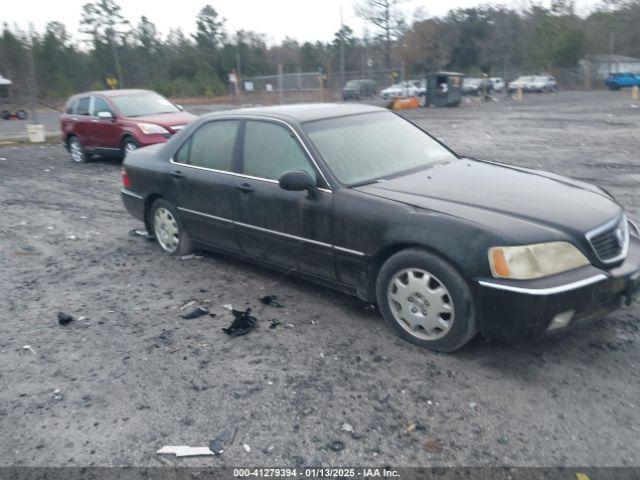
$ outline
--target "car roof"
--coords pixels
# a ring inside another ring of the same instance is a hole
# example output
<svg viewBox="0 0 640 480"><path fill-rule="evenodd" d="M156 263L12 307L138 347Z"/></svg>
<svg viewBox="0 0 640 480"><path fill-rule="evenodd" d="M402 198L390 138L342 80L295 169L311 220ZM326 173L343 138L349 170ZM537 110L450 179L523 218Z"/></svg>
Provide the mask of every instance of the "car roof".
<svg viewBox="0 0 640 480"><path fill-rule="evenodd" d="M206 115L203 117L210 117L232 115L247 116L251 115L256 116L260 116L278 119L291 120L301 123L344 116L367 113L388 111L386 109L369 105L362 104L348 103L339 104L335 103L307 103L303 104L298 104L242 108L217 112Z"/></svg>
<svg viewBox="0 0 640 480"><path fill-rule="evenodd" d="M74 98L95 95L99 95L110 98L129 95L138 94L157 93L150 90L138 89L118 89L114 90L110 90L90 91L81 93L74 95Z"/></svg>

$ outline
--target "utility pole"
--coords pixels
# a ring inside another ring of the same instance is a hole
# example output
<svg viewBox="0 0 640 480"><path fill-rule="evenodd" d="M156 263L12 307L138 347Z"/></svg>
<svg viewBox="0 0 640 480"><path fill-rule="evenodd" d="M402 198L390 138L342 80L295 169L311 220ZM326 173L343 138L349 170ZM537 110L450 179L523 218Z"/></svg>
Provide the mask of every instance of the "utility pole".
<svg viewBox="0 0 640 480"><path fill-rule="evenodd" d="M36 77L34 57L33 53L35 41L35 34L32 30L30 33L30 44L28 47L28 58L30 82L29 82L31 113L32 124L37 124L37 82Z"/></svg>
<svg viewBox="0 0 640 480"><path fill-rule="evenodd" d="M117 74L119 86L120 89L124 88L124 84L122 71L115 41L115 30L111 30L109 33L109 42L111 47Z"/></svg>
<svg viewBox="0 0 640 480"><path fill-rule="evenodd" d="M341 84L344 85L345 81L345 56L344 33L343 8L341 4L340 9L340 62L341 80Z"/></svg>
<svg viewBox="0 0 640 480"><path fill-rule="evenodd" d="M241 59L240 54L237 50L235 54L236 60L236 94L238 98L239 100L240 98L241 86Z"/></svg>

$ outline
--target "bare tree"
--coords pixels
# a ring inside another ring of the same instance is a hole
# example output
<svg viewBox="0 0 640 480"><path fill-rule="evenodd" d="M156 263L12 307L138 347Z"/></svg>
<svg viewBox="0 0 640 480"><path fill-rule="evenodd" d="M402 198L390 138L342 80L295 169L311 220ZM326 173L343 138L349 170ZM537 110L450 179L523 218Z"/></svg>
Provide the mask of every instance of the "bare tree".
<svg viewBox="0 0 640 480"><path fill-rule="evenodd" d="M386 68L391 68L391 54L393 42L398 36L398 28L404 24L404 19L397 9L397 5L404 0L363 0L355 5L356 14L379 29L382 34L384 46L384 62Z"/></svg>

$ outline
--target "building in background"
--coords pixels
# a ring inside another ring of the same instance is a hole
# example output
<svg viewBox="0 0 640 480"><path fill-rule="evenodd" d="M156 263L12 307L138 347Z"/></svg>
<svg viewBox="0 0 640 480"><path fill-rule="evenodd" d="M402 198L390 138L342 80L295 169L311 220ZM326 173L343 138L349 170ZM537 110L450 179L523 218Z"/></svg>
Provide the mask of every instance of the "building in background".
<svg viewBox="0 0 640 480"><path fill-rule="evenodd" d="M601 80L607 78L610 73L618 73L627 72L640 74L640 58L636 58L622 55L596 54L598 55L591 55L580 61L580 64L588 78Z"/></svg>

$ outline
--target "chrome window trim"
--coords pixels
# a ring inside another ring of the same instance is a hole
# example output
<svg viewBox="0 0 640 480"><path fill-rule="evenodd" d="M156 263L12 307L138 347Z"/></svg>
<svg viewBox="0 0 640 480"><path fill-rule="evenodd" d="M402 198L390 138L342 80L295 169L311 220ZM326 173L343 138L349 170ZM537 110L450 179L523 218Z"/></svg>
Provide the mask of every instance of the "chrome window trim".
<svg viewBox="0 0 640 480"><path fill-rule="evenodd" d="M224 222L247 228L256 230L304 242L323 247L329 248L358 256L366 256L365 253L337 246L327 243L290 234L236 221L226 218L216 216L193 210L181 207L177 207L179 211L182 211Z"/></svg>
<svg viewBox="0 0 640 480"><path fill-rule="evenodd" d="M485 281L479 281L478 283L483 286L500 290L503 290L531 295L550 295L558 293L561 293L573 290L599 282L607 278L607 276L603 274L596 274L596 275L580 280L566 284L554 287L540 288L527 288Z"/></svg>
<svg viewBox="0 0 640 480"><path fill-rule="evenodd" d="M121 187L120 192L123 194L139 199L144 199L144 197L131 191Z"/></svg>
<svg viewBox="0 0 640 480"><path fill-rule="evenodd" d="M242 121L243 120L258 120L275 122L285 126L294 134L307 156L321 176L326 185L330 185L324 173L318 164L315 158L311 153L307 146L298 133L290 124L285 121L276 118L254 115L241 115L223 115L202 123L208 123L211 121L234 120ZM171 155L169 159L171 164L178 165L186 167L199 169L246 178L274 183L278 183L277 180L270 179L243 174L243 173L220 170L185 164L174 160L175 152L181 149L184 144L197 132L197 130L183 140ZM333 190L325 188L318 188L318 190L328 193L333 193Z"/></svg>
<svg viewBox="0 0 640 480"><path fill-rule="evenodd" d="M585 236L597 258L604 264L610 264L615 263L627 257L630 241L628 220L624 212L621 217L618 217L586 233ZM624 225L625 240L619 255L613 258L605 260L601 258L592 244L592 238L612 228L621 223Z"/></svg>

